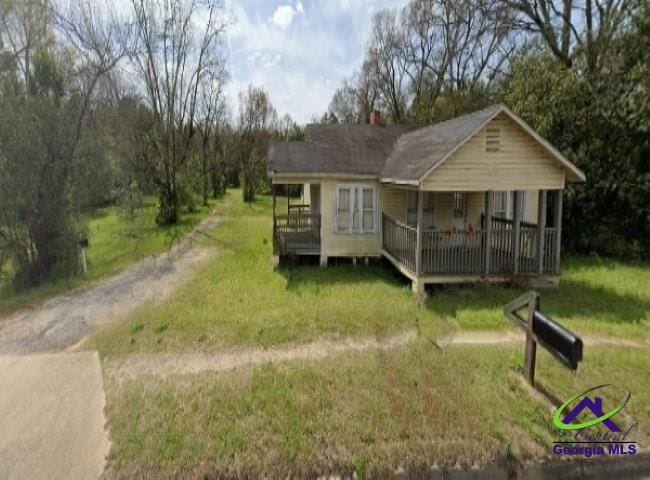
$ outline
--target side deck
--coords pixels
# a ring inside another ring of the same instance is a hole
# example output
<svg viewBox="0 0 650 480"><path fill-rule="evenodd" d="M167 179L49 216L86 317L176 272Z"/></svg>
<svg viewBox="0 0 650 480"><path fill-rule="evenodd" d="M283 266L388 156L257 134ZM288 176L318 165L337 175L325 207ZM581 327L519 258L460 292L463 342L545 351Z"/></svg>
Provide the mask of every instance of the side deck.
<svg viewBox="0 0 650 480"><path fill-rule="evenodd" d="M320 255L321 251L321 218L320 214L303 213L301 210L284 215L274 215L274 255Z"/></svg>

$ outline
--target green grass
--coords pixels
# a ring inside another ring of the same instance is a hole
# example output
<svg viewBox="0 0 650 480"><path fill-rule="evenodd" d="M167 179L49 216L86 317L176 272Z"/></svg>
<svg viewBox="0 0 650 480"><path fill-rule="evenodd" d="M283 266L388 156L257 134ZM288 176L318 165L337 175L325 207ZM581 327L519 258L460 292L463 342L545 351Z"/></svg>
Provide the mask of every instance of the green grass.
<svg viewBox="0 0 650 480"><path fill-rule="evenodd" d="M504 329L513 328L502 314L503 305L525 292L523 288L493 286L435 287L423 308L416 304L407 282L389 266L380 263L367 266L335 265L322 269L312 265L285 266L273 271L271 263L271 201L262 195L254 204L243 204L239 191L230 191L224 222L212 232L206 244L217 251L217 255L197 272L194 278L163 303L146 306L135 311L124 321L99 332L90 341L89 348L98 349L102 355L125 354L141 351L207 351L230 346L249 345L266 346L309 341L324 337L335 338L354 336L384 336L417 326L434 335L456 324L465 329ZM542 309L580 334L597 334L644 339L650 338L650 267L623 264L615 261L570 257L565 260L561 288L542 291ZM134 332L132 324L143 326Z"/></svg>
<svg viewBox="0 0 650 480"><path fill-rule="evenodd" d="M553 440L565 439L552 424L552 403L541 394L532 395L521 379L523 356L522 346L453 346L441 351L428 342L457 323L464 329L510 329L500 309L524 289L499 287L436 287L424 306L417 306L408 284L386 265L317 267L293 265L272 270L270 200L264 196L251 206L241 203L240 191L229 192L224 222L203 241L217 254L168 300L138 309L123 321L97 332L85 346L99 350L104 363L137 353L213 351L243 345L270 346L352 336L385 336L419 325L420 340L397 350L342 354L323 361L301 361L159 379L146 375L130 381L106 376L107 410L112 440L109 476L131 477L145 471L154 476L211 477L302 477L331 474L390 477L399 466L412 475L426 475L433 463L443 467L481 465L494 461L549 460ZM587 258L569 258L565 260L562 288L542 292L543 309L579 332L648 339L648 267ZM620 418L623 423L650 421L650 349L588 346L578 372L569 372L540 347L537 380L550 397L561 400L595 385L613 383L632 392L634 398ZM616 390L602 392L606 406L618 401ZM635 440L648 442L648 434L641 432Z"/></svg>
<svg viewBox="0 0 650 480"><path fill-rule="evenodd" d="M230 476L283 478L338 474L348 475L361 469L370 477L390 477L399 466L411 475L426 474L433 463L441 467L483 465L510 457L516 461L549 459L553 440L565 439L553 425L551 403L541 395L531 395L519 376L523 356L520 348L492 346L454 346L442 352L421 341L394 351L350 354L319 362L288 363L220 374L206 373L161 382L148 378L107 386L107 409L113 443L110 459L111 473L119 478L147 470L155 476L214 477ZM609 349L601 347L586 350L585 361L577 373L568 372L543 351L538 358L538 378L543 387L560 400L602 383L615 383L631 391L633 400L617 420L626 426L636 421L645 426L650 419L650 383L650 352L646 349ZM619 402L616 392L602 391L606 407ZM647 433L634 436L640 442L648 441Z"/></svg>
<svg viewBox="0 0 650 480"><path fill-rule="evenodd" d="M98 349L102 355L129 353L139 351L166 351L207 350L236 345L271 345L310 341L324 337L335 338L363 335L385 336L421 324L423 329L433 329L441 323L436 312L417 307L408 284L382 265L361 266L341 265L322 269L316 266L287 266L273 271L272 260L270 201L268 197L261 197L252 205L244 205L239 191L229 192L229 202L232 206L223 223L213 231L206 243L217 251L217 255L195 274L193 279L163 303L144 307L132 313L125 321L101 331L90 340L88 348ZM145 327L134 334L130 326L136 323ZM168 325L163 333L158 330L159 321Z"/></svg>
<svg viewBox="0 0 650 480"><path fill-rule="evenodd" d="M650 267L646 265L633 265L607 259L568 256L563 258L563 271L559 288L541 290L541 309L579 334L606 335L642 339L650 339ZM527 290L523 288L495 287L446 287L436 288L427 301L427 308L442 316L454 317L464 329L510 329L510 324L504 321L502 310L503 306Z"/></svg>
<svg viewBox="0 0 650 480"><path fill-rule="evenodd" d="M128 220L113 208L99 209L88 218L88 223L90 247L87 252L88 273L73 278L55 279L34 288L16 291L9 284L0 282L0 313L5 313L21 308L33 306L52 296L91 285L98 280L118 273L134 263L150 255L161 253L167 249L178 239L194 227L214 209L215 202L211 201L209 207L199 207L194 213L184 213L177 224L169 227L158 227L155 223L155 208L148 209L139 214L133 221Z"/></svg>

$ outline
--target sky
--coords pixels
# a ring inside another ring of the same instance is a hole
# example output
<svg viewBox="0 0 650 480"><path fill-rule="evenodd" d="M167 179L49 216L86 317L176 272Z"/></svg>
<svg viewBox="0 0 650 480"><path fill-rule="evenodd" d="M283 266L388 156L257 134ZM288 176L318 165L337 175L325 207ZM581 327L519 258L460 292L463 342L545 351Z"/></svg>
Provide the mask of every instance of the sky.
<svg viewBox="0 0 650 480"><path fill-rule="evenodd" d="M280 117L287 113L296 121L303 124L309 122L315 114L318 118L326 111L333 94L343 78L352 74L361 64L373 14L382 8L403 6L408 0L231 0L228 5L236 21L228 30L230 80L226 90L237 112L237 94L251 84L264 87Z"/></svg>

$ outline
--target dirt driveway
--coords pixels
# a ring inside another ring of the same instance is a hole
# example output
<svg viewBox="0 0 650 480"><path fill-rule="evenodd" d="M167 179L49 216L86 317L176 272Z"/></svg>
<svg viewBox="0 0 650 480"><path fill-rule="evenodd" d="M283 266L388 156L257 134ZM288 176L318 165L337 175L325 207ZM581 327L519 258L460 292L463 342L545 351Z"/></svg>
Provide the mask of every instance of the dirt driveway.
<svg viewBox="0 0 650 480"><path fill-rule="evenodd" d="M145 259L122 273L101 283L86 291L55 297L36 309L16 313L0 321L0 354L21 354L62 351L77 344L97 327L117 320L137 306L163 298L174 290L208 254L208 250L197 247L195 240L217 226L220 220L216 215L205 219L188 235L162 255Z"/></svg>
<svg viewBox="0 0 650 480"><path fill-rule="evenodd" d="M96 352L65 352L85 338L97 327L117 320L139 305L162 299L188 278L192 271L209 254L208 250L195 245L195 239L217 226L220 220L215 214L202 222L190 233L163 255L142 261L128 270L85 291L53 298L38 308L14 314L0 321L0 479L56 479L61 478L96 479L103 473L110 444L104 415L105 397L101 365Z"/></svg>

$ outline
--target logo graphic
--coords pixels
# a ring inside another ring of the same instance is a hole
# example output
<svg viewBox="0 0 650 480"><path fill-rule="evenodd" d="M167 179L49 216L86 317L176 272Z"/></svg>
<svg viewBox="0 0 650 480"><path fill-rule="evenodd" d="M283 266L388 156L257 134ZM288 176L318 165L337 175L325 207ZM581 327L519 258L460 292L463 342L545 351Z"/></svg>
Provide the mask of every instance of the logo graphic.
<svg viewBox="0 0 650 480"><path fill-rule="evenodd" d="M635 455L637 448L636 442L628 439L638 427L638 423L634 423L626 427L617 419L618 424L614 422L613 417L622 411L631 399L631 393L627 392L625 397L619 404L609 411L605 412L602 398L592 393L613 385L603 384L589 389L570 398L558 408L553 417L553 423L560 431L573 431L573 439L568 441L554 441L553 451L554 455L565 455L589 457L607 455ZM578 419L581 415L590 419L578 423ZM623 425L623 429L618 425ZM576 403L572 408L570 406Z"/></svg>
<svg viewBox="0 0 650 480"><path fill-rule="evenodd" d="M624 401L611 411L604 414L602 404L602 398L596 396L594 400L585 395L593 391L609 386L609 384L594 387L569 399L562 405L558 409L553 418L554 425L561 430L581 430L602 423L612 432L621 432L621 429L610 419L615 415L621 411L627 404L631 398L630 391ZM589 409L597 417L589 421L577 424L572 423L584 409ZM565 409L572 403L580 397L584 398L572 409L568 412L564 419L560 418Z"/></svg>

